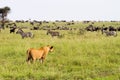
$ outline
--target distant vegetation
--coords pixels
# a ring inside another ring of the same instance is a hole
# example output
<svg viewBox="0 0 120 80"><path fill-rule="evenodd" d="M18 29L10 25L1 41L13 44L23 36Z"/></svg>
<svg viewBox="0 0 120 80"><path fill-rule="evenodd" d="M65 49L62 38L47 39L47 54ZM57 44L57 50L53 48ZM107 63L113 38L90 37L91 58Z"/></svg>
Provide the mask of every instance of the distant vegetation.
<svg viewBox="0 0 120 80"><path fill-rule="evenodd" d="M0 8L0 17L1 23L0 28L3 28L4 29L5 22L7 15L10 11L11 10L10 7L6 6L7 7Z"/></svg>

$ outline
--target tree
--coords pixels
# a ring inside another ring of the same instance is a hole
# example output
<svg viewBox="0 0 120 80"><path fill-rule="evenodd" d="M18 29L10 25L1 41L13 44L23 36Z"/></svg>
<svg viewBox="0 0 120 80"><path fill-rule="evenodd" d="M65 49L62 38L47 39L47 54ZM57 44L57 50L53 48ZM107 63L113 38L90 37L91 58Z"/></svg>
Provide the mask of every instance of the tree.
<svg viewBox="0 0 120 80"><path fill-rule="evenodd" d="M8 13L9 13L11 9L7 6L3 8L0 8L0 14L1 24L2 22L1 26L4 30L5 21L5 17L6 18Z"/></svg>

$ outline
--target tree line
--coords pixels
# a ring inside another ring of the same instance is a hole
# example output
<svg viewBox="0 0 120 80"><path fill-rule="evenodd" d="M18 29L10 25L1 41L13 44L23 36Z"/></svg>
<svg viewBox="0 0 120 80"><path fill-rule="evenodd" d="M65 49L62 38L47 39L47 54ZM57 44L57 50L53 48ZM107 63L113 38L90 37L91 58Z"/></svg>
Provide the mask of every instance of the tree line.
<svg viewBox="0 0 120 80"><path fill-rule="evenodd" d="M10 7L6 6L7 7L0 8L0 21L1 23L0 28L4 29L5 21L7 17L7 15L10 11L11 10Z"/></svg>

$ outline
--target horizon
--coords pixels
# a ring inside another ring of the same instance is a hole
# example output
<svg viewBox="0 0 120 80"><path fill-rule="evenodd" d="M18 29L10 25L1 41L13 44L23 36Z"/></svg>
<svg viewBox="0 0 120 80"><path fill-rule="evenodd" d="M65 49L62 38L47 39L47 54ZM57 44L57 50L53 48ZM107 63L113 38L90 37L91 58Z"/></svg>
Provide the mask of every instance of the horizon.
<svg viewBox="0 0 120 80"><path fill-rule="evenodd" d="M119 4L120 2L119 0L70 0L57 0L59 1L53 0L30 0L32 1L26 0L1 0L0 3L0 8L7 6L11 8L11 10L7 17L10 20L31 20L29 19L33 20L44 21L42 20L51 21L60 20L73 21L71 20L78 21L120 21L120 11L118 9L120 6Z"/></svg>

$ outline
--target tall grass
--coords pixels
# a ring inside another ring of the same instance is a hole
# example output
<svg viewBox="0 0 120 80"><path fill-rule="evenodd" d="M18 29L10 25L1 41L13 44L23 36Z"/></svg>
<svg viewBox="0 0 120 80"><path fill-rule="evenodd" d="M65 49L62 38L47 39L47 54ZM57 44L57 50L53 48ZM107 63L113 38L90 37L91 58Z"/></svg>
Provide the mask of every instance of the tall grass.
<svg viewBox="0 0 120 80"><path fill-rule="evenodd" d="M81 35L78 34L79 31L74 32L66 31L59 31L65 36L61 38L54 37L53 39L50 35L46 35L46 31L44 30L32 31L35 35L34 39L29 38L21 39L21 36L17 34L10 34L8 29L4 29L0 34L0 71L1 71L0 75L0 79L3 80L119 80L120 78L120 51L119 46L120 48L120 44L119 40L120 40L119 32L117 37L107 37L103 35L99 32L85 32L85 34ZM33 47L38 48L46 45L53 45L54 47L54 52L48 54L48 55L44 63L42 64L38 61L37 61L33 64L27 64L26 61L26 50Z"/></svg>

